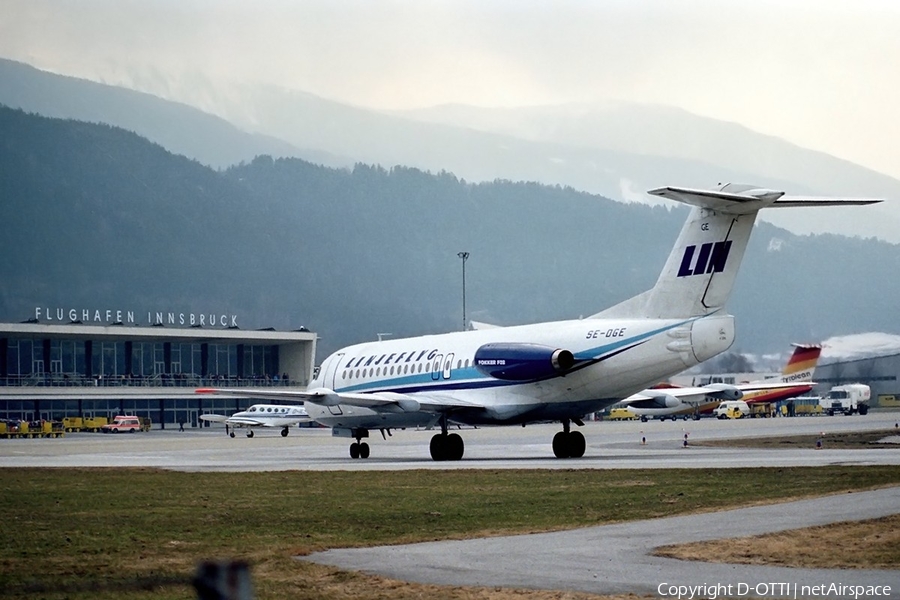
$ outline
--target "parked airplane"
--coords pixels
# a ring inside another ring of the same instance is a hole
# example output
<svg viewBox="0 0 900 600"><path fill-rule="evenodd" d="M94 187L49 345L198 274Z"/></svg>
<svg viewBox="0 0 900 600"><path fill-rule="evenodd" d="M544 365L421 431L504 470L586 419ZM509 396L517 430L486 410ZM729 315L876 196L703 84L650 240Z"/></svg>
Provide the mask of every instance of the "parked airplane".
<svg viewBox="0 0 900 600"><path fill-rule="evenodd" d="M702 414L711 413L724 400L742 400L748 404L779 401L808 393L814 385L812 378L822 347L817 345L792 344L795 348L779 379L767 379L731 385L715 383L697 387L655 387L633 395L620 403L645 422L649 418L672 419L692 417L697 418Z"/></svg>
<svg viewBox="0 0 900 600"><path fill-rule="evenodd" d="M585 451L585 437L570 424L583 425L582 416L602 409L728 349L734 341L734 319L724 311L758 212L765 207L871 204L879 200L855 199L787 198L783 192L729 183L712 190L665 187L648 192L693 206L654 288L585 319L466 331L365 343L342 348L325 360L306 392L279 390L264 391L203 389L197 392L241 394L249 397L302 399L313 420L333 428L333 435L356 439L350 446L351 458L368 458L370 448L363 440L373 428L383 433L395 428L440 426L440 432L432 437L429 450L434 460L460 460L465 450L460 434L448 432L449 424L506 425L560 420L563 429L554 436L552 446L556 457L582 457Z"/></svg>
<svg viewBox="0 0 900 600"><path fill-rule="evenodd" d="M282 427L281 433L282 437L288 436L290 426L311 420L304 406L292 406L256 404L243 411L236 412L230 416L215 414L202 414L199 418L204 421L217 422L223 422L231 428L230 436L235 437L234 428L248 428L247 437L254 437L253 427Z"/></svg>

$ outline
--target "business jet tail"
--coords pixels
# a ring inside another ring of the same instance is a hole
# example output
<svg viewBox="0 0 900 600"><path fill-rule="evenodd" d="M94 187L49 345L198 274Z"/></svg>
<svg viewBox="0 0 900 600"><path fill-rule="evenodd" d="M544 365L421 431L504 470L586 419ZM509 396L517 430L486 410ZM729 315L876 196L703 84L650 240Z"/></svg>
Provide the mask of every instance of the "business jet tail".
<svg viewBox="0 0 900 600"><path fill-rule="evenodd" d="M592 316L591 318L684 318L703 316L719 311L729 298L758 212L763 208L856 205L877 203L879 199L845 199L810 197L787 197L783 192L746 185L726 184L712 190L671 187L656 188L647 193L692 205L692 210L654 287L645 292Z"/></svg>

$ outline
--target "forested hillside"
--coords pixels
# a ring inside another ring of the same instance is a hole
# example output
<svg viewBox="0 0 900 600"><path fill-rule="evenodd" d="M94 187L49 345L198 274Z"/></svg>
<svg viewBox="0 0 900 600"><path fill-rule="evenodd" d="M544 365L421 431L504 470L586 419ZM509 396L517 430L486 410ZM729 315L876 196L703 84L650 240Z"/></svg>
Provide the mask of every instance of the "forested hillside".
<svg viewBox="0 0 900 600"><path fill-rule="evenodd" d="M264 157L218 172L170 152L132 133L108 126L50 119L0 107L0 230L4 259L0 264L0 319L22 321L38 306L126 306L138 311L159 307L238 314L241 328L306 326L320 335L320 352L389 332L397 337L461 328L461 262L456 252L466 251L468 318L502 324L585 316L653 285L687 211L623 204L565 188L501 181L472 185L448 173L431 174L398 166L390 170L362 165L350 170L328 169L299 160ZM896 298L900 297L900 248L886 243L833 236L795 236L766 224L755 231L730 309L739 318L737 349L757 352L780 351L790 343L867 330L896 331Z"/></svg>

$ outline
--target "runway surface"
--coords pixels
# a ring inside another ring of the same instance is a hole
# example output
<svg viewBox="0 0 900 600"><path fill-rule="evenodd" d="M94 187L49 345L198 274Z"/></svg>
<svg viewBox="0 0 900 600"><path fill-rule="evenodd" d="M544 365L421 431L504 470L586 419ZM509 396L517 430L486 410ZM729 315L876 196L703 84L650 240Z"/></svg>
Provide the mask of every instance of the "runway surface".
<svg viewBox="0 0 900 600"><path fill-rule="evenodd" d="M712 596L795 597L854 597L850 594L803 594L803 586L839 584L850 586L891 586L888 597L900 597L900 571L807 569L685 561L651 556L652 549L663 545L761 534L846 520L876 518L900 512L900 487L882 490L838 495L783 504L625 523L552 533L369 548L332 550L307 556L304 560L372 573L402 580L443 585L505 587L568 590L605 594L675 595L670 589L680 586L726 586L728 594L696 594L704 599ZM863 594L859 597L872 598L875 594Z"/></svg>
<svg viewBox="0 0 900 600"><path fill-rule="evenodd" d="M367 440L371 448L371 458L351 460L348 451L350 439L332 437L329 429L292 429L287 437L281 437L279 428L257 429L254 438L247 438L241 430L234 439L225 435L223 426L179 431L171 429L132 434L104 434L72 433L57 439L0 439L0 467L153 467L182 471L378 470L414 469L581 468L601 469L848 465L900 465L900 444L888 444L870 449L846 450L823 448L752 449L690 446L682 447L685 433L690 442L719 439L828 433L862 430L882 430L889 433L900 420L900 412L874 412L867 415L717 421L713 419L671 422L589 422L581 429L588 441L584 458L561 460L553 458L551 441L560 424L544 424L525 427L499 427L459 430L466 443L463 461L433 463L427 450L434 431L416 430L396 431L385 441L377 431Z"/></svg>

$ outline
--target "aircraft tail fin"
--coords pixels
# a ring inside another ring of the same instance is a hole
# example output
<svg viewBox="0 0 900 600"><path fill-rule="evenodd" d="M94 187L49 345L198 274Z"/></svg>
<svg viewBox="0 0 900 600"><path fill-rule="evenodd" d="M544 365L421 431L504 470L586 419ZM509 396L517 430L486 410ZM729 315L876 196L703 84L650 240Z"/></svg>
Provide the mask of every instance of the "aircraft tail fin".
<svg viewBox="0 0 900 600"><path fill-rule="evenodd" d="M813 381L813 377L822 349L822 345L810 344L792 344L795 348L790 358L783 371L781 379L785 383Z"/></svg>
<svg viewBox="0 0 900 600"><path fill-rule="evenodd" d="M654 318L687 318L707 315L722 309L732 290L757 214L761 209L771 207L826 206L871 204L882 200L874 199L844 199L813 197L787 197L784 192L746 185L726 184L712 190L674 187L665 187L649 190L650 194L689 204L693 207L654 287L641 294L594 315L590 318L631 317Z"/></svg>

